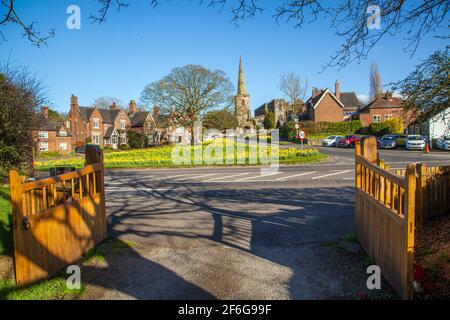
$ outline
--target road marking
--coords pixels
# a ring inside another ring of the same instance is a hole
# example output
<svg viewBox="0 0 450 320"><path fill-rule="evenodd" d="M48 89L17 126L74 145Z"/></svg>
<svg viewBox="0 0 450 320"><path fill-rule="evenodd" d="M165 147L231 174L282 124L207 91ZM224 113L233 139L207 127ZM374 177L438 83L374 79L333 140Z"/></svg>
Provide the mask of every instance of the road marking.
<svg viewBox="0 0 450 320"><path fill-rule="evenodd" d="M214 178L202 181L203 182L211 182L217 180L219 180L225 178L225 179L232 178L245 175L250 174L248 173L239 173L241 174L236 174Z"/></svg>
<svg viewBox="0 0 450 320"><path fill-rule="evenodd" d="M310 171L312 172L307 172L299 174L288 176L275 179L278 181L287 179L296 177L301 176L317 173L317 171Z"/></svg>
<svg viewBox="0 0 450 320"><path fill-rule="evenodd" d="M353 177L351 178L343 178L343 180L355 180L355 178Z"/></svg>
<svg viewBox="0 0 450 320"><path fill-rule="evenodd" d="M281 174L284 172L274 172L276 173L261 174L257 176L244 178L233 181L235 182L248 181L252 179L262 178L264 177L271 176L279 174Z"/></svg>
<svg viewBox="0 0 450 320"><path fill-rule="evenodd" d="M312 180L316 180L318 179L327 177L337 175L346 173L351 171L353 170L345 170L341 171L333 173L328 174L315 177L312 178Z"/></svg>
<svg viewBox="0 0 450 320"><path fill-rule="evenodd" d="M196 175L185 178L180 179L176 179L176 181L183 181L191 179L197 179L206 177L216 175L216 173L212 173L210 174L206 174L200 175L196 174Z"/></svg>

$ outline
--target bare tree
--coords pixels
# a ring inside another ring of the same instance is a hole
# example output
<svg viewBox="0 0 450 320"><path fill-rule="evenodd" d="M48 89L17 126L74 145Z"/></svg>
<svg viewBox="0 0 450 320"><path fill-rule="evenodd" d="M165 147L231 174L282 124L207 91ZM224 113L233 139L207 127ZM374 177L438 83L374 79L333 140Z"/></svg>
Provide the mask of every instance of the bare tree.
<svg viewBox="0 0 450 320"><path fill-rule="evenodd" d="M376 63L372 61L369 75L370 91L370 99L371 101L375 99L382 91L381 76Z"/></svg>
<svg viewBox="0 0 450 320"><path fill-rule="evenodd" d="M404 32L407 43L405 49L413 56L422 39L427 35L431 35L448 40L449 35L440 32L448 32L447 24L450 7L450 0L419 0L415 1L395 0L346 0L340 1L318 0L278 0L278 4L273 15L277 22L286 21L294 24L295 28L300 28L306 23L312 22L320 18L325 18L329 21L330 25L343 40L342 44L323 67L323 69L334 66L342 67L354 61L365 60L370 51L380 40L388 35L397 36ZM232 21L236 22L251 17L263 11L264 3L257 0L198 0L201 5L229 10L232 15ZM40 36L32 24L28 26L20 20L19 16L14 7L15 0L1 0L1 8L4 12L3 18L0 22L0 26L10 23L17 23L22 27L26 36L34 43L39 45L45 43L48 38ZM91 15L91 21L101 23L105 21L108 14L112 9L120 10L129 6L129 2L125 0L95 0L100 5L97 13ZM367 24L370 15L382 18L380 28L369 29ZM150 4L153 8L158 6L161 0L151 0ZM371 13L374 5L378 6L379 12Z"/></svg>
<svg viewBox="0 0 450 320"><path fill-rule="evenodd" d="M196 121L201 120L208 111L225 108L232 102L233 86L226 74L219 70L212 71L202 66L196 65L188 65L183 67L173 69L170 74L158 81L150 84L145 88L141 96L141 100L144 105L158 105L161 109L161 113L176 117L176 121L181 125L193 130ZM194 135L192 134L192 143L194 143Z"/></svg>
<svg viewBox="0 0 450 320"><path fill-rule="evenodd" d="M294 116L298 116L303 106L305 96L307 91L308 82L306 78L303 82L300 76L293 73L289 73L281 76L279 84L279 88L283 93L287 99L289 104L290 108Z"/></svg>
<svg viewBox="0 0 450 320"><path fill-rule="evenodd" d="M117 98L109 96L104 96L96 99L92 105L93 107L97 107L103 109L108 109L114 104L120 107L124 106L124 105L123 101Z"/></svg>

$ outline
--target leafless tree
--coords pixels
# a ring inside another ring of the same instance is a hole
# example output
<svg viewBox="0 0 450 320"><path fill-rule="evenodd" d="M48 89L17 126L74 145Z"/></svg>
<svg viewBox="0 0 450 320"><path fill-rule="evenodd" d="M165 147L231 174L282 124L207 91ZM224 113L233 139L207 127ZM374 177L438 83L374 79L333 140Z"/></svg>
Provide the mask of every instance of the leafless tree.
<svg viewBox="0 0 450 320"><path fill-rule="evenodd" d="M287 99L290 107L290 111L295 115L293 116L298 116L302 109L307 90L308 84L307 78L303 82L300 76L293 73L289 73L281 76L279 84L279 88L283 93Z"/></svg>
<svg viewBox="0 0 450 320"><path fill-rule="evenodd" d="M414 1L396 0L345 0L341 1L319 0L276 0L278 4L273 15L277 22L286 21L294 24L295 28L300 28L306 23L313 22L319 18L327 19L337 35L343 38L343 43L324 65L323 69L334 66L342 67L354 61L365 60L368 54L379 41L387 35L396 36L400 34L406 34L407 44L405 48L413 56L423 37L430 35L445 39L449 38L447 25L450 6L450 0L418 0ZM232 15L232 21L236 22L254 16L264 10L264 1L252 0L198 0L200 4L230 11ZM0 27L10 23L17 23L23 28L25 36L36 45L45 44L47 39L54 35L52 30L47 37L42 37L35 28L34 22L28 25L22 22L14 7L15 0L1 0L1 9L3 13L3 18L0 22ZM101 23L105 21L108 14L113 9L120 10L129 6L129 0L95 0L99 5L98 11L91 15L91 21ZM381 25L380 29L368 29L367 24L369 16L368 10L375 4L380 8ZM162 0L149 0L151 7L157 7Z"/></svg>
<svg viewBox="0 0 450 320"><path fill-rule="evenodd" d="M372 62L369 75L370 89L370 99L371 101L375 99L382 91L381 76L376 63Z"/></svg>
<svg viewBox="0 0 450 320"><path fill-rule="evenodd" d="M141 100L143 104L148 106L157 105L161 108L161 113L172 116L176 118L177 123L192 130L196 121L201 120L208 111L225 108L232 102L231 98L233 94L233 85L225 73L219 70L212 71L202 66L196 65L188 65L183 67L173 69L170 74L158 81L150 84L145 88L141 96ZM194 141L194 135L192 134L192 144Z"/></svg>
<svg viewBox="0 0 450 320"><path fill-rule="evenodd" d="M97 107L103 109L108 109L114 104L118 106L119 107L123 107L124 105L123 101L117 98L109 96L104 96L96 99L92 105L93 107Z"/></svg>

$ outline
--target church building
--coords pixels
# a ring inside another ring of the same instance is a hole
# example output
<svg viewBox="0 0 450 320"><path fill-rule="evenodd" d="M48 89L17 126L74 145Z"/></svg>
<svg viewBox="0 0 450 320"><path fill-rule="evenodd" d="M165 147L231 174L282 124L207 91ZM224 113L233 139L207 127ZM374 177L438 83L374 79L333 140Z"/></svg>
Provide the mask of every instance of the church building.
<svg viewBox="0 0 450 320"><path fill-rule="evenodd" d="M238 81L238 85L237 94L234 99L235 105L235 114L238 120L239 128L250 128L252 127L250 107L250 95L246 91L244 79L243 67L242 60L242 56L240 59Z"/></svg>

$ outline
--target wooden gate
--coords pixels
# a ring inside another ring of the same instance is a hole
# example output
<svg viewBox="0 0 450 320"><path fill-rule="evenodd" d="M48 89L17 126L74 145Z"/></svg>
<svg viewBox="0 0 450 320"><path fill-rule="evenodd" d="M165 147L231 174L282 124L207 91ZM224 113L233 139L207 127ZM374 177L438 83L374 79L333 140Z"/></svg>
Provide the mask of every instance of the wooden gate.
<svg viewBox="0 0 450 320"><path fill-rule="evenodd" d="M383 162L378 159L376 139L372 137L356 143L356 184L355 207L355 218L357 237L367 254L375 260L375 264L379 266L382 274L398 294L404 299L410 299L413 295L413 270L415 219L416 175L417 170L415 164L408 165L404 178L391 173L384 167Z"/></svg>
<svg viewBox="0 0 450 320"><path fill-rule="evenodd" d="M13 210L13 227L15 276L17 285L26 285L48 277L54 274L64 267L75 262L88 250L106 238L106 224L103 158L102 151L92 147L86 149L86 167L80 170L33 182L24 183L24 178L15 171L10 172L11 201Z"/></svg>

